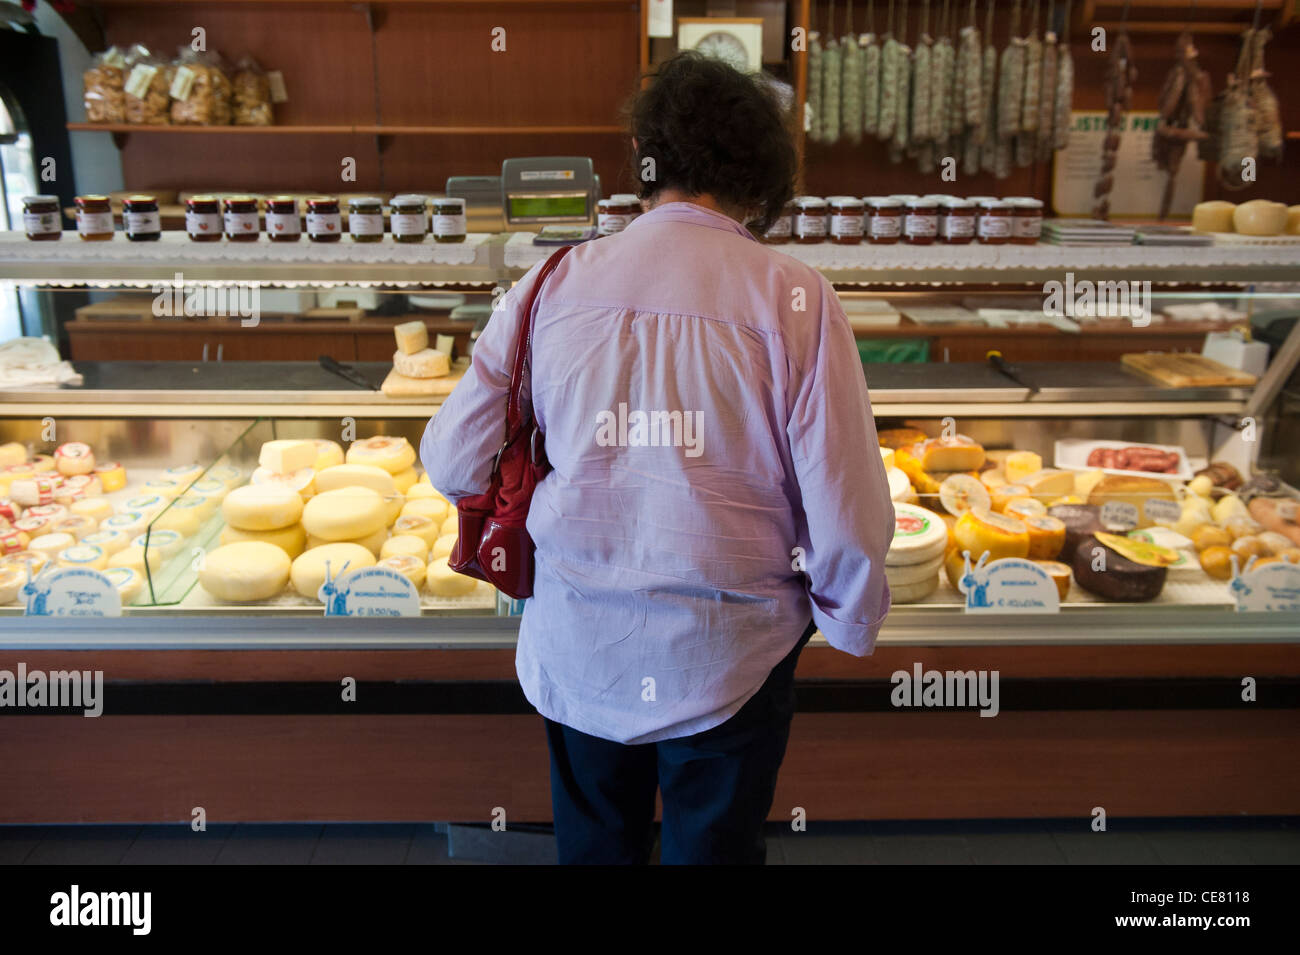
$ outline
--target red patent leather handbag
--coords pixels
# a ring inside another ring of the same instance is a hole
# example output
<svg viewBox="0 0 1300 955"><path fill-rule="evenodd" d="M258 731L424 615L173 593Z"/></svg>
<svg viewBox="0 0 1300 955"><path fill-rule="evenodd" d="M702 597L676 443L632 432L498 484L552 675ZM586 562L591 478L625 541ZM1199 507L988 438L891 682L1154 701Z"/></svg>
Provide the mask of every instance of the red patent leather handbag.
<svg viewBox="0 0 1300 955"><path fill-rule="evenodd" d="M571 247L565 245L552 254L538 274L522 313L507 404L505 440L494 460L489 487L485 493L458 501L459 535L448 562L452 571L484 580L514 599L532 597L535 547L525 525L535 487L551 469L544 448L544 436L536 424L530 408L525 412L520 399L524 369L530 356L533 316L541 287Z"/></svg>

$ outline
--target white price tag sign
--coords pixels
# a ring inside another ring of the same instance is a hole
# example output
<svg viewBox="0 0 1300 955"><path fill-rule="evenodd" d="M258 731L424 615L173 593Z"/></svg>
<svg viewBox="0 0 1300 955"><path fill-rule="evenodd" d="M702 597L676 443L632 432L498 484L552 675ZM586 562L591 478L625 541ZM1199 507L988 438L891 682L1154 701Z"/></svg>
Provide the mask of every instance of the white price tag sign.
<svg viewBox="0 0 1300 955"><path fill-rule="evenodd" d="M1107 530L1116 533L1124 533L1137 527L1140 515L1136 506L1127 502L1115 501L1109 501L1102 505L1100 516L1101 523Z"/></svg>

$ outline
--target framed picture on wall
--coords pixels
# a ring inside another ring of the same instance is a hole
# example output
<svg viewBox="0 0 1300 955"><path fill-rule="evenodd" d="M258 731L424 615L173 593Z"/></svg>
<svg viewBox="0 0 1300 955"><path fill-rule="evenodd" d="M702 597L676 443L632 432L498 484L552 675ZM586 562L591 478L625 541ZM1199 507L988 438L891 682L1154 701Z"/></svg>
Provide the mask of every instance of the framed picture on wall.
<svg viewBox="0 0 1300 955"><path fill-rule="evenodd" d="M720 59L745 72L758 72L762 65L763 18L708 17L704 18L678 18L678 50L695 50L705 55Z"/></svg>

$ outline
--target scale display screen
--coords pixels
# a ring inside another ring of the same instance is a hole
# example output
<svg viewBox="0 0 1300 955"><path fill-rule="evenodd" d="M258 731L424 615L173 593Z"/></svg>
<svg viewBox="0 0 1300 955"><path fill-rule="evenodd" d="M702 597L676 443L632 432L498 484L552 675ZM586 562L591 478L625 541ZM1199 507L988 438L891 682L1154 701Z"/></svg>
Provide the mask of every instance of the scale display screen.
<svg viewBox="0 0 1300 955"><path fill-rule="evenodd" d="M512 194L507 196L508 219L512 220L585 219L589 218L588 197L587 193L542 193L540 194Z"/></svg>

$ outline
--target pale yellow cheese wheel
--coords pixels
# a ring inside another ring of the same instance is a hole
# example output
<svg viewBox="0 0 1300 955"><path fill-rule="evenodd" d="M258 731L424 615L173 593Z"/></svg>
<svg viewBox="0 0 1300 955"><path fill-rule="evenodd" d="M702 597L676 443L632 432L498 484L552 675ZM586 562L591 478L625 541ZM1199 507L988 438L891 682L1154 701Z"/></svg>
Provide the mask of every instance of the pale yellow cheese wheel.
<svg viewBox="0 0 1300 955"><path fill-rule="evenodd" d="M459 514L453 509L444 520L440 527L440 535L457 535L459 531Z"/></svg>
<svg viewBox="0 0 1300 955"><path fill-rule="evenodd" d="M261 531L287 527L299 521L303 514L304 507L302 497L292 488L279 484L251 484L235 488L222 500L222 512L226 523L242 530Z"/></svg>
<svg viewBox="0 0 1300 955"><path fill-rule="evenodd" d="M1288 221L1286 231L1288 235L1300 235L1300 205L1288 206Z"/></svg>
<svg viewBox="0 0 1300 955"><path fill-rule="evenodd" d="M216 548L206 555L198 574L199 584L211 595L221 600L239 602L269 599L281 593L289 579L291 563L289 557L281 548L263 541L239 541Z"/></svg>
<svg viewBox="0 0 1300 955"><path fill-rule="evenodd" d="M417 557L422 563L428 560L429 554L429 546L421 537L411 534L404 534L388 538L381 546L379 557L384 558L403 555Z"/></svg>
<svg viewBox="0 0 1300 955"><path fill-rule="evenodd" d="M434 498L441 498L439 492L427 483L426 476L421 476L423 477L404 492L408 500Z"/></svg>
<svg viewBox="0 0 1300 955"><path fill-rule="evenodd" d="M297 558L306 548L306 531L299 522L287 527L268 531L246 531L227 525L221 530L219 541L223 545L246 541L260 541L274 545L283 550L290 559Z"/></svg>
<svg viewBox="0 0 1300 955"><path fill-rule="evenodd" d="M1215 200L1196 204L1193 211L1192 220L1192 229L1201 232L1214 232L1229 233L1233 231L1233 213L1237 206L1233 203L1221 200Z"/></svg>
<svg viewBox="0 0 1300 955"><path fill-rule="evenodd" d="M455 546L457 539L456 535L446 535L438 538L435 542L429 554L429 559L443 558L448 557Z"/></svg>
<svg viewBox="0 0 1300 955"><path fill-rule="evenodd" d="M175 530L185 537L193 536L200 530L208 512L207 503L201 498L181 498L174 501L171 506L156 518L151 526L158 529Z"/></svg>
<svg viewBox="0 0 1300 955"><path fill-rule="evenodd" d="M127 567L145 575L146 547L137 544L131 544L109 557L107 566L112 567ZM150 571L155 571L161 566L164 556L160 549L150 547L147 551L147 557Z"/></svg>
<svg viewBox="0 0 1300 955"><path fill-rule="evenodd" d="M380 494L368 487L350 486L318 494L306 503L301 516L303 525L309 535L332 541L346 541L370 535L386 526L387 508Z"/></svg>
<svg viewBox="0 0 1300 955"><path fill-rule="evenodd" d="M396 486L396 490L404 495L415 485L417 478L417 474L414 467L410 467L392 476Z"/></svg>
<svg viewBox="0 0 1300 955"><path fill-rule="evenodd" d="M395 493L397 488L392 474L380 468L370 465L342 464L318 472L315 478L315 489L318 494L351 486L368 487L382 495Z"/></svg>
<svg viewBox="0 0 1300 955"><path fill-rule="evenodd" d="M410 534L420 537L430 548L441 534L439 524L426 517L418 515L407 515L398 518L393 527L393 534L398 535Z"/></svg>
<svg viewBox="0 0 1300 955"><path fill-rule="evenodd" d="M319 600L318 593L326 578L328 561L330 574L335 577L346 571L375 566L376 557L366 548L352 542L336 542L309 549L293 561L288 574L294 588L301 596L314 600Z"/></svg>
<svg viewBox="0 0 1300 955"><path fill-rule="evenodd" d="M317 456L313 468L318 472L326 468L343 464L345 459L342 447L335 441L324 439L313 439L317 449Z"/></svg>
<svg viewBox="0 0 1300 955"><path fill-rule="evenodd" d="M455 597L466 596L475 590L477 581L473 578L451 571L446 557L430 560L426 570L425 587L432 595L443 597Z"/></svg>
<svg viewBox="0 0 1300 955"><path fill-rule="evenodd" d="M58 553L69 547L74 546L77 542L76 538L70 533L59 532L43 534L31 539L27 549L40 553L51 559L56 557Z"/></svg>
<svg viewBox="0 0 1300 955"><path fill-rule="evenodd" d="M342 542L357 544L364 547L378 558L383 545L388 538L388 531L387 527L383 527L368 535ZM309 535L307 537L307 550L327 544L337 542Z"/></svg>
<svg viewBox="0 0 1300 955"><path fill-rule="evenodd" d="M385 525L390 526L401 516L406 500L405 496L399 493L395 493L383 495L385 510Z"/></svg>
<svg viewBox="0 0 1300 955"><path fill-rule="evenodd" d="M408 555L397 555L384 558L378 561L378 566L386 567L407 577L418 590L424 582L426 574L426 565L423 559Z"/></svg>
<svg viewBox="0 0 1300 955"><path fill-rule="evenodd" d="M56 563L63 567L77 567L101 570L107 566L108 555L100 547L93 545L79 544L66 548L56 556Z"/></svg>
<svg viewBox="0 0 1300 955"><path fill-rule="evenodd" d="M15 602L23 585L27 582L27 576L25 570L12 566L0 567L0 604L9 604ZM420 569L420 578L422 583L424 571L424 566L421 562Z"/></svg>
<svg viewBox="0 0 1300 955"><path fill-rule="evenodd" d="M27 451L25 446L17 442L0 443L0 466L22 465L27 459Z"/></svg>
<svg viewBox="0 0 1300 955"><path fill-rule="evenodd" d="M131 538L124 532L117 530L99 530L83 538L82 542L100 547L109 557L126 548L131 542Z"/></svg>
<svg viewBox="0 0 1300 955"><path fill-rule="evenodd" d="M88 517L94 520L96 524L115 513L112 504L101 496L99 497L91 497L73 501L69 505L70 514Z"/></svg>
<svg viewBox="0 0 1300 955"><path fill-rule="evenodd" d="M447 502L437 498L422 498L424 499L408 500L401 509L401 516L417 515L427 517L440 526L448 515L449 509Z"/></svg>
<svg viewBox="0 0 1300 955"><path fill-rule="evenodd" d="M122 567L111 567L104 570L105 575L119 592L121 603L126 605L139 595L144 585L144 578L137 572L131 569Z"/></svg>
<svg viewBox="0 0 1300 955"><path fill-rule="evenodd" d="M371 465L381 468L392 474L397 474L411 467L416 457L414 449L404 437L384 436L376 436L368 438L359 439L351 444L346 455L346 463Z"/></svg>
<svg viewBox="0 0 1300 955"><path fill-rule="evenodd" d="M1243 235L1264 237L1281 235L1287 227L1288 215L1287 207L1281 203L1258 199L1248 201L1237 206L1233 213L1233 224L1236 232Z"/></svg>

